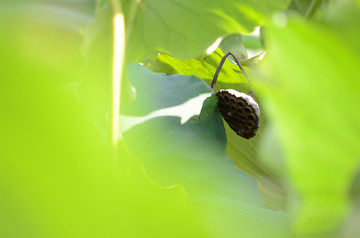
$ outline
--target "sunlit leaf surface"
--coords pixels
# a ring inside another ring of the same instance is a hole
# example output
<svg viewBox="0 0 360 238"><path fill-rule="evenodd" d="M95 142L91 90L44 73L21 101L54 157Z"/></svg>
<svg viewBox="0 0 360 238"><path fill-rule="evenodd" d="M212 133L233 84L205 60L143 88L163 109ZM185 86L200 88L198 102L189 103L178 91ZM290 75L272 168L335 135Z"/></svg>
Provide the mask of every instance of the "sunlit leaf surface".
<svg viewBox="0 0 360 238"><path fill-rule="evenodd" d="M151 60L146 66L152 70L158 72L164 72L170 74L178 74L195 75L206 81L207 85L211 85L216 69L221 60L224 55L224 52L218 48L215 52L207 56L201 58L197 58L189 60L182 60L178 59L166 54L161 54L156 57L156 59ZM245 77L239 72L240 70L236 64L226 60L222 68L217 81L215 89L216 91L220 89L229 88L233 88L239 91L244 92L249 91L249 86L247 81Z"/></svg>

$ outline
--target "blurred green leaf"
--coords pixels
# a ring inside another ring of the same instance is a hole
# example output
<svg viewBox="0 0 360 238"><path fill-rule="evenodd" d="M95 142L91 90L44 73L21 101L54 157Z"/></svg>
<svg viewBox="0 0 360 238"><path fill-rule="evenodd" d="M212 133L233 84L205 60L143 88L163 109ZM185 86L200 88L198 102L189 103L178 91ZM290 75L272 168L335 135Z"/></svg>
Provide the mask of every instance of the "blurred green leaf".
<svg viewBox="0 0 360 238"><path fill-rule="evenodd" d="M308 10L309 7L312 1L313 0L292 0L291 5L290 3L289 9L295 10L302 14L303 15L305 15Z"/></svg>
<svg viewBox="0 0 360 238"><path fill-rule="evenodd" d="M263 102L271 119L283 149L291 181L299 196L299 207L293 199L293 205L296 209L294 226L297 233L304 234L312 233L320 236L319 232L330 231L336 228L344 218L349 208L348 189L359 162L359 153L360 115L356 105L360 100L359 92L360 88L357 71L360 64L360 48L357 40L360 36L359 25L360 21L358 8L353 6L344 11L337 12L338 20L342 19L340 24L334 24L334 21L311 23L296 19L289 20L286 28L276 27L270 28L267 37L270 51L266 57L262 69L264 80L261 84Z"/></svg>
<svg viewBox="0 0 360 238"><path fill-rule="evenodd" d="M291 0L261 1L255 1L248 0L240 2L229 0L220 2L213 0L185 0L180 1L176 0L166 1L159 0L151 1L122 0L126 23L127 45L127 59L130 61L141 61L145 59L151 58L159 52L170 52L173 56L184 59L188 59L194 57L204 54L206 49L214 43L216 39L223 35L235 33L252 31L255 26L264 24L272 15L275 12L284 10ZM109 7L105 4L99 4L102 14L110 14ZM111 24L98 18L96 24Z"/></svg>
<svg viewBox="0 0 360 238"><path fill-rule="evenodd" d="M269 170L260 159L261 148L259 148L258 141L262 139L263 130L266 126L263 119L264 115L262 115L261 122L261 127L256 137L250 140L246 140L236 134L227 124L225 125L227 137L227 146L226 151L229 157L233 159L238 167L257 180L258 187L265 202L265 207L269 209L287 211L287 194L283 182L274 175L273 171Z"/></svg>
<svg viewBox="0 0 360 238"><path fill-rule="evenodd" d="M263 47L260 36L248 35L242 35L242 38L244 46L248 49L259 50L261 50Z"/></svg>
<svg viewBox="0 0 360 238"><path fill-rule="evenodd" d="M105 94L93 94L93 100L89 100L78 93L78 87L81 83L82 62L80 48L81 38L77 32L52 22L43 21L42 15L22 15L14 14L0 19L0 63L3 67L0 73L0 106L2 114L0 121L1 146L0 157L0 237L40 238L87 237L173 237L206 237L197 224L196 218L188 211L185 193L181 186L166 188L155 185L143 171L141 161L131 158L122 150L115 152L111 145L98 142L104 140L98 133L92 117L95 98L100 101L104 101ZM127 167L123 167L125 161L130 161ZM119 171L128 171L127 176Z"/></svg>
<svg viewBox="0 0 360 238"><path fill-rule="evenodd" d="M246 50L246 49L243 43L242 36L239 34L233 34L226 36L221 42L219 46L219 47L224 53L230 52L234 54L240 62L247 60L248 56Z"/></svg>
<svg viewBox="0 0 360 238"><path fill-rule="evenodd" d="M134 11L134 16L129 18L128 9L125 4L125 11L127 20L134 23L132 27L131 38L129 42L129 53L134 54L137 52L155 53L160 50L169 51L173 55L179 58L189 58L203 54L206 48L210 46L217 38L225 34L237 32L248 32L252 30L254 26L261 25L276 11L284 10L290 2L288 0L264 1L255 1L247 0L242 2L227 0L222 2L205 0L183 0L161 1L160 0L148 2L144 1L137 5ZM122 1L125 3L130 3L133 1Z"/></svg>
<svg viewBox="0 0 360 238"><path fill-rule="evenodd" d="M244 67L245 66L249 67L253 66L257 66L261 61L264 56L265 56L266 52L266 51L263 52L247 60L242 63Z"/></svg>

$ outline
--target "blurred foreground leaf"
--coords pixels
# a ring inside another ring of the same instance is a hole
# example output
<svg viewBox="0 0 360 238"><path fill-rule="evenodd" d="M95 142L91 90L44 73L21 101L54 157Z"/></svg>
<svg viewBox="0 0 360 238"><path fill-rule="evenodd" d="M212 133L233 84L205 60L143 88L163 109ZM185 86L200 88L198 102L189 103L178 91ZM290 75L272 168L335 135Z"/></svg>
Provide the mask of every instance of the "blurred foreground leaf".
<svg viewBox="0 0 360 238"><path fill-rule="evenodd" d="M153 183L143 171L141 161L130 157L123 149L116 153L97 131L92 117L94 101L106 101L108 95L100 93L92 95L92 101L79 95L78 87L81 83L82 61L80 49L81 37L77 32L63 24L45 21L42 14L38 15L37 13L0 15L0 66L0 106L1 110L0 129L0 237L4 238L17 237L22 238L107 237L205 237L204 233L197 224L194 218L188 211L184 190L179 186L168 188L161 187ZM130 160L129 166L120 170L118 166ZM97 75L104 70L95 67L93 71ZM120 173L127 170L128 174ZM97 78L103 82L103 78Z"/></svg>
<svg viewBox="0 0 360 238"><path fill-rule="evenodd" d="M269 29L268 39L270 48L269 53L265 58L262 70L265 79L261 85L263 103L271 119L284 151L290 179L299 196L298 207L293 200L293 206L296 210L294 226L296 231L301 234L317 234L338 228L347 213L349 208L348 191L360 158L359 144L360 138L360 115L357 104L360 100L360 84L358 70L360 63L360 48L358 42L360 35L359 27L360 21L358 8L354 7L336 13L336 17L327 22L311 23L297 19L289 20L286 28L274 27Z"/></svg>

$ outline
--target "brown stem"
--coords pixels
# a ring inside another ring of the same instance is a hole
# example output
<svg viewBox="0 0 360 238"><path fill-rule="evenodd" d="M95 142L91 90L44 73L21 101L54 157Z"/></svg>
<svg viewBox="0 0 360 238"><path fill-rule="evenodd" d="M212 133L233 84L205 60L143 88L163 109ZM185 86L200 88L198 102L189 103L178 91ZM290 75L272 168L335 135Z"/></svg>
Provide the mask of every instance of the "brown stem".
<svg viewBox="0 0 360 238"><path fill-rule="evenodd" d="M250 93L252 93L252 85L250 81L247 77L247 75L243 67L236 57L230 52L229 52L223 56L218 66L214 75L214 76L213 80L211 84L211 88L214 90L217 79L223 65L228 56L231 55L236 63L240 69L242 73L248 81L248 82L250 85L251 86Z"/></svg>

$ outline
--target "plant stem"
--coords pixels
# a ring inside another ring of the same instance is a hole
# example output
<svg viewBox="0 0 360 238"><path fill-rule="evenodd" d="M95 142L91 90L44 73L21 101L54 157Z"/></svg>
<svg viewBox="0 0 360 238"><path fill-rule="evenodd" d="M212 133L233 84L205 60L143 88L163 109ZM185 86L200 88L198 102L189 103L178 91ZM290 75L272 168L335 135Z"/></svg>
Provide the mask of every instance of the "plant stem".
<svg viewBox="0 0 360 238"><path fill-rule="evenodd" d="M112 99L111 122L111 138L112 144L116 149L118 142L118 140L122 138L122 136L119 130L120 105L121 95L121 90L123 70L124 65L125 45L125 22L121 4L120 4L119 0L110 0L111 7L113 12L112 18L113 24L113 48L112 71Z"/></svg>
<svg viewBox="0 0 360 238"><path fill-rule="evenodd" d="M236 63L240 69L242 73L248 81L248 82L250 85L250 93L252 93L252 90L253 86L251 82L247 77L247 75L243 67L236 57L230 52L229 52L223 56L220 62L214 75L214 76L213 80L211 84L211 88L214 89L217 81L218 76L225 61L229 55L231 55Z"/></svg>
<svg viewBox="0 0 360 238"><path fill-rule="evenodd" d="M320 0L312 0L312 1L305 15L305 19L310 19L312 17L316 10L320 2Z"/></svg>

